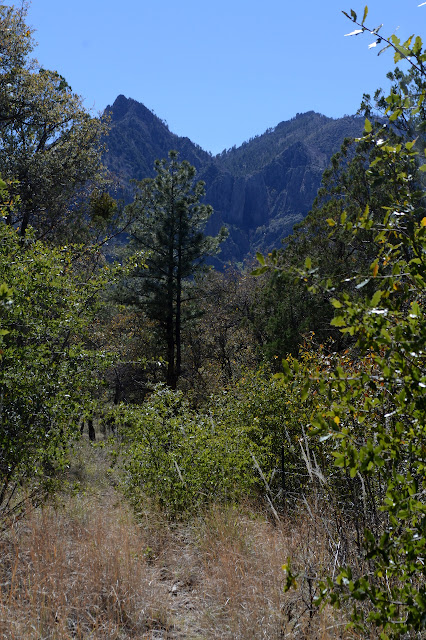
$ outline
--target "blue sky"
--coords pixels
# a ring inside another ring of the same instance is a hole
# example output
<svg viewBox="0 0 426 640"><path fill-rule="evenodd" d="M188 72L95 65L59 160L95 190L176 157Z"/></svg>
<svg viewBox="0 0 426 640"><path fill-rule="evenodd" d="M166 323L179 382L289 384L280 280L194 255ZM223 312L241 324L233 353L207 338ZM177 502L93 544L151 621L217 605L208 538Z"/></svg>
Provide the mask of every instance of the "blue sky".
<svg viewBox="0 0 426 640"><path fill-rule="evenodd" d="M333 117L355 113L364 92L372 92L379 86L387 86L386 73L392 66L392 56L388 51L379 57L367 45L373 40L368 36L344 37L354 27L340 12L352 8L362 16L365 3L352 0L216 0L209 2L202 0L85 0L33 0L28 13L28 23L36 29L35 38L38 43L35 55L44 67L58 70L67 80L74 90L85 98L85 105L99 113L121 93L142 102L168 123L170 130L179 135L185 135L205 149L215 153L242 142L299 113L314 110ZM370 0L367 24L374 27L383 22L382 34L387 37L399 26L398 35L405 38L413 32L426 38L426 7L417 7L421 0Z"/></svg>

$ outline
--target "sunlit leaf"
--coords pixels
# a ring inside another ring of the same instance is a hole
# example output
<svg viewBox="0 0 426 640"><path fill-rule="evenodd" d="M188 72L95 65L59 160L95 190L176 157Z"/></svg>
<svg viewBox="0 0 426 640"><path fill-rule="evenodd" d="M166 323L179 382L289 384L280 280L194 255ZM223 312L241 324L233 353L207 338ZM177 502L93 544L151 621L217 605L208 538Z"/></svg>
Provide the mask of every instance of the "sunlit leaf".
<svg viewBox="0 0 426 640"><path fill-rule="evenodd" d="M417 139L406 143L405 146L407 150L411 150L414 146L416 142Z"/></svg>
<svg viewBox="0 0 426 640"><path fill-rule="evenodd" d="M372 306L376 306L380 301L382 297L383 293L381 290L379 290L375 292L371 301Z"/></svg>
<svg viewBox="0 0 426 640"><path fill-rule="evenodd" d="M349 33L345 34L345 36L350 36L357 35L361 33L363 33L364 29L357 29Z"/></svg>
<svg viewBox="0 0 426 640"><path fill-rule="evenodd" d="M261 275L269 270L269 268L266 264L265 266L263 266L253 270L250 275L257 276Z"/></svg>
<svg viewBox="0 0 426 640"><path fill-rule="evenodd" d="M417 36L413 47L413 51L415 55L417 55L421 52L422 46L423 45L422 40L420 36Z"/></svg>
<svg viewBox="0 0 426 640"><path fill-rule="evenodd" d="M310 381L308 380L305 384L302 390L301 395L301 401L303 402L307 399L309 392L310 385Z"/></svg>
<svg viewBox="0 0 426 640"><path fill-rule="evenodd" d="M356 286L357 289L360 289L367 285L370 281L370 278L367 278Z"/></svg>
<svg viewBox="0 0 426 640"><path fill-rule="evenodd" d="M330 324L333 326L340 327L346 326L346 322L343 316L338 316L334 318L333 318Z"/></svg>
<svg viewBox="0 0 426 640"><path fill-rule="evenodd" d="M288 361L284 359L283 358L282 363L283 371L286 376L290 377L291 373L290 367Z"/></svg>

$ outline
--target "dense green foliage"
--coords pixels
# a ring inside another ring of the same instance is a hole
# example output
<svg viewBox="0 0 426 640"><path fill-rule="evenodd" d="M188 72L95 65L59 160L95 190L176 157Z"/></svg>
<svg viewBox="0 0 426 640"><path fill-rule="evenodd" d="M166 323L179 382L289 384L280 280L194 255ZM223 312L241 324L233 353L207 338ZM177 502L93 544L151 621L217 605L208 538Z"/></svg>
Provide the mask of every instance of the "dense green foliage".
<svg viewBox="0 0 426 640"><path fill-rule="evenodd" d="M159 387L140 408L122 406L119 410L119 423L123 425L123 449L124 485L126 494L138 512L143 502L143 496L148 495L159 501L165 512L174 517L196 513L201 506L215 501L230 500L246 496L252 487L259 484L259 476L253 472L252 451L262 465L265 452L261 444L256 444L251 437L257 426L245 424L243 429L238 429L233 423L225 423L212 414L197 413L189 407L181 392L174 392L166 387Z"/></svg>
<svg viewBox="0 0 426 640"><path fill-rule="evenodd" d="M91 277L92 268L86 256L78 260L69 249L50 249L28 233L24 244L13 228L0 223L0 280L10 287L10 300L3 301L0 312L3 337L0 368L0 391L1 403L0 426L0 514L4 515L17 508L28 495L39 500L55 479L57 471L65 467L70 440L77 436L79 419L90 406L97 383L96 370L103 367L104 355L90 348L88 328L95 312L96 293L104 285L104 279Z"/></svg>
<svg viewBox="0 0 426 640"><path fill-rule="evenodd" d="M89 217L104 231L115 210L115 203L101 191L100 137L106 127L83 108L82 99L72 93L66 81L58 73L42 69L29 57L34 47L32 32L25 23L27 2L18 7L0 6L0 175L0 299L1 348L0 355L0 522L22 510L29 500L40 501L58 483L65 468L70 445L80 432L79 421L85 412L90 413L96 403L100 374L107 361L105 352L95 348L92 338L92 324L98 306L98 293L105 285L109 270L102 267L104 261L98 250L87 246L60 246L63 238L89 237ZM50 239L49 246L39 238Z"/></svg>
<svg viewBox="0 0 426 640"><path fill-rule="evenodd" d="M351 219L344 205L340 219L329 218L332 239L342 232L349 233L355 247L367 237L372 239L368 254L370 265L368 274L354 273L351 279L356 291L365 290L362 296L336 290L332 281L312 284L313 289L324 287L334 295L332 303L337 313L331 324L356 341L355 362L348 368L331 368L323 375L309 377L328 397L329 409L313 415L310 421L315 433L335 442L335 465L343 474L359 480L364 512L371 515L364 534L365 557L369 568L364 573L351 566L343 567L336 578L329 577L321 584L319 602L327 601L337 606L348 600L354 602L352 622L366 632L366 620L381 628L381 638L413 637L425 627L426 595L424 558L426 537L425 476L426 375L424 347L426 340L424 308L426 284L426 218L420 172L425 170L416 148L416 140L397 141L385 126L376 129L367 118L361 144L375 144L377 149L374 159L365 167L366 185L379 185L382 194L373 193L362 209ZM426 91L424 65L426 58L421 39L412 37L403 43L393 35L389 42L394 50L396 62L406 57L423 81L409 100L393 89L386 100L388 120L410 122L410 131L424 124L421 119ZM366 7L362 23L358 23L355 12L351 12L352 20L365 31ZM315 277L308 260L306 278ZM288 566L288 587L294 580Z"/></svg>
<svg viewBox="0 0 426 640"><path fill-rule="evenodd" d="M298 377L284 389L279 382L271 378L269 369L247 370L238 382L215 394L201 410L195 411L181 392L174 392L163 386L158 386L141 407L121 405L115 413L123 445L121 452L123 459L123 484L126 494L138 510L141 506L145 494L160 502L165 511L174 517L196 513L200 507L216 502L255 498L266 495L270 505L282 506L295 503L301 491L305 490L311 477L319 472L319 462L325 463L324 453L318 445L309 447L301 426L318 405L318 395L302 393L308 371L320 364L320 359L308 352L298 369ZM312 463L308 470L304 461L306 455ZM285 478L281 477L283 461ZM331 469L331 455L327 463Z"/></svg>

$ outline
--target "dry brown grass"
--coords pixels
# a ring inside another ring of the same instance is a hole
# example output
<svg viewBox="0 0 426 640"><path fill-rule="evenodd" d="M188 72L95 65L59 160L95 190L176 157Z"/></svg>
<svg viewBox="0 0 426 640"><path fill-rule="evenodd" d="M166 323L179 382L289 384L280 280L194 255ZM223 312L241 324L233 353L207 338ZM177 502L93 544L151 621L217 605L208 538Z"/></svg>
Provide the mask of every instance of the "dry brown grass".
<svg viewBox="0 0 426 640"><path fill-rule="evenodd" d="M222 639L328 639L353 637L345 631L342 616L330 611L318 612L313 605L308 580L303 580L299 590L284 594L282 565L290 555L313 576L322 567L329 566L331 555L326 545L321 519L314 523L311 517L302 514L296 519L283 517L280 524L270 522L265 515L248 507L211 509L208 514L189 524L170 526L156 509L147 505L137 522L119 495L103 480L101 453L91 450L85 467L81 459L73 471L84 478L86 493L64 496L61 504L34 510L4 534L1 540L0 591L0 637L6 640L124 640L148 638Z"/></svg>
<svg viewBox="0 0 426 640"><path fill-rule="evenodd" d="M348 638L353 636L345 632L346 621L332 610L319 612L312 601L316 592L314 582L301 577L298 589L285 594L283 590L284 576L282 566L289 556L303 574L314 576L329 562L329 554L326 550L324 532L318 525L315 532L310 521L303 513L297 518L284 516L279 524L249 510L223 509L215 508L208 514L203 528L205 533L200 545L204 571L203 589L206 605L203 620L203 628L208 638L239 639L306 639Z"/></svg>

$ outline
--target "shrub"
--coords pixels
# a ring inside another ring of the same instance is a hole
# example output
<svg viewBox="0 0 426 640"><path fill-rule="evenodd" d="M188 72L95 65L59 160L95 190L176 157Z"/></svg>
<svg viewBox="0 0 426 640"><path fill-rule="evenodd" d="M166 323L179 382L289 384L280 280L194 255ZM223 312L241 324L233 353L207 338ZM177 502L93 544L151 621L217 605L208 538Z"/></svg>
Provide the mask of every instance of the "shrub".
<svg viewBox="0 0 426 640"><path fill-rule="evenodd" d="M213 413L197 413L190 408L182 393L160 385L141 407L121 405L117 410L116 421L120 424L119 433L122 440L121 455L123 462L123 489L137 511L145 494L155 497L166 512L172 517L183 516L214 500L232 500L248 493L260 482L254 474L251 453L256 455L262 464L264 454L261 447L251 438L250 429L240 429L216 418Z"/></svg>
<svg viewBox="0 0 426 640"><path fill-rule="evenodd" d="M279 506L286 500L297 497L301 487L305 487L310 477L304 458L309 458L311 475L318 471L317 456L322 450L311 442L308 448L303 426L308 423L312 409L317 407L316 394L303 394L304 379L316 356L306 351L305 362L299 367L299 378L284 388L281 381L273 378L267 368L247 372L238 382L211 399L209 407L203 413L193 410L181 392L174 392L160 384L142 406L122 405L117 409L116 422L120 425L121 451L124 490L134 507L138 510L145 494L156 497L164 509L172 516L184 515L214 501L234 500L243 497L254 497L267 493L269 500ZM285 480L283 496L281 475L282 455L284 459Z"/></svg>
<svg viewBox="0 0 426 640"><path fill-rule="evenodd" d="M102 285L102 278L85 278L81 262L78 269L76 258L68 248L49 248L39 241L34 240L29 231L24 242L14 229L4 224L0 224L0 282L6 283L9 298L0 306L0 323L2 337L0 379L0 520L22 507L26 494L38 500L52 487L57 471L64 468L70 440L78 435L78 418L96 382L95 370L105 359L102 353L96 355L87 347L88 327L96 309L95 300L97 291Z"/></svg>

